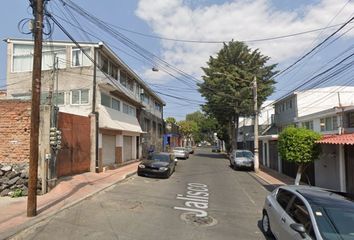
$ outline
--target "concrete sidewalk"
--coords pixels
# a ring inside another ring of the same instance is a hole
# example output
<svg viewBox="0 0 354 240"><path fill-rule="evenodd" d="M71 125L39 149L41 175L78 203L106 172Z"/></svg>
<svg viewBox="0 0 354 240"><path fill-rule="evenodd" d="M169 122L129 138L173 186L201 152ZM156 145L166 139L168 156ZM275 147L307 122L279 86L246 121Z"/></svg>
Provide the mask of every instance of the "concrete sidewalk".
<svg viewBox="0 0 354 240"><path fill-rule="evenodd" d="M293 185L295 181L295 179L283 174L276 171L272 169L262 166L260 166L258 173L255 173L256 176L260 178L264 181L271 185L279 186L282 185Z"/></svg>
<svg viewBox="0 0 354 240"><path fill-rule="evenodd" d="M27 197L23 197L14 199L0 199L0 239L6 239L23 230L38 223L59 212L78 203L83 200L119 182L136 173L136 172L139 161L113 170L109 170L102 173L95 173L89 172L64 178L59 183L53 190L46 194L37 197L37 216L30 218L26 217L27 209Z"/></svg>

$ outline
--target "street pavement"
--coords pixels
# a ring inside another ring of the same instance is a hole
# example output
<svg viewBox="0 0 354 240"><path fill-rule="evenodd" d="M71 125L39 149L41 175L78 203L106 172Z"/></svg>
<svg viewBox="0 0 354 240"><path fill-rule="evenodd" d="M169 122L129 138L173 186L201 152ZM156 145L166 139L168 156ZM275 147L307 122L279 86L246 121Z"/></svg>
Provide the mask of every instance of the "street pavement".
<svg viewBox="0 0 354 240"><path fill-rule="evenodd" d="M235 171L229 167L229 161L220 153L211 153L211 149L199 149L187 160L179 160L175 173L168 179L159 179L134 176L107 189L55 215L14 237L13 239L83 239L158 240L181 239L179 240L218 239L222 240L235 239L245 240L250 239L266 239L260 228L261 213L265 197L271 189L252 173L245 171ZM195 213L207 213L206 217L196 218ZM192 194L196 197L187 196ZM191 210L195 214L190 214Z"/></svg>

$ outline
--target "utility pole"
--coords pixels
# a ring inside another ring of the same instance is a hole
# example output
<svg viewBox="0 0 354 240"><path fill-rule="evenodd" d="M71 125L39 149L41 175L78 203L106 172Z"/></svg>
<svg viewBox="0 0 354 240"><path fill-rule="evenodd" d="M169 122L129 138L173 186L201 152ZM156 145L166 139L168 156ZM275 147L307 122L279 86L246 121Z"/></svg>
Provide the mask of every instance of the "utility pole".
<svg viewBox="0 0 354 240"><path fill-rule="evenodd" d="M256 77L254 77L253 84L253 91L254 109L254 171L257 172L259 171L259 163L258 144L258 112L257 93L257 84Z"/></svg>
<svg viewBox="0 0 354 240"><path fill-rule="evenodd" d="M27 210L27 216L30 217L36 216L37 212L37 194L38 154L39 133L40 111L40 103L41 81L41 74L42 52L42 38L43 16L43 0L39 0L35 1L32 1L32 4L34 16L34 26L33 30L34 36L34 52L33 61L32 84L31 118L30 146L29 176L28 187Z"/></svg>

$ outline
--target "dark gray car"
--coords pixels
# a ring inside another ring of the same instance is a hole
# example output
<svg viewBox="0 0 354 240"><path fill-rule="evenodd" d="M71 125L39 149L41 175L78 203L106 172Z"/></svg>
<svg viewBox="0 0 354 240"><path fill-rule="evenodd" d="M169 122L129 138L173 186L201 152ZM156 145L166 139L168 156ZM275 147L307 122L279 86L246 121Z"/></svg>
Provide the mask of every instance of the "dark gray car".
<svg viewBox="0 0 354 240"><path fill-rule="evenodd" d="M346 193L338 193L328 190L320 188L307 186L281 186L268 195L265 201L262 220L262 226L263 230L266 235L273 235L280 240L300 239L333 240L354 240L354 202Z"/></svg>

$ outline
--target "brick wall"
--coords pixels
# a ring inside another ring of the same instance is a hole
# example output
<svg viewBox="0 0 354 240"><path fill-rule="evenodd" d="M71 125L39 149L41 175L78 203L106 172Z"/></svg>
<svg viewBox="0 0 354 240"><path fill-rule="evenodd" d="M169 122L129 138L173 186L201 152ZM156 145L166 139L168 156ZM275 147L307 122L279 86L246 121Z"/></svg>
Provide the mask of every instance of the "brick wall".
<svg viewBox="0 0 354 240"><path fill-rule="evenodd" d="M30 101L16 100L0 100L0 163L24 163L29 161L30 137L30 116L31 112L30 107L31 104Z"/></svg>

